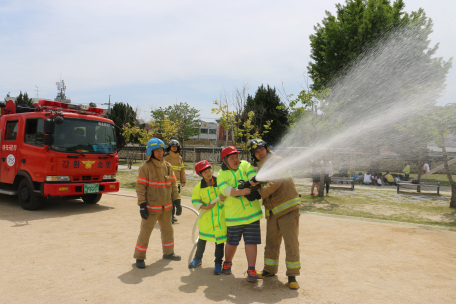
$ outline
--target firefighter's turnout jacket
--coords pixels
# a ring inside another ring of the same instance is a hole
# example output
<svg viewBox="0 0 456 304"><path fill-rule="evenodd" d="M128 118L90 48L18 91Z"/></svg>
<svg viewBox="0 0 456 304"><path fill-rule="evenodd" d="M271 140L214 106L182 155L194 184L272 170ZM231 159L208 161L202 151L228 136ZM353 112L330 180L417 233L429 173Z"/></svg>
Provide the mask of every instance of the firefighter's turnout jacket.
<svg viewBox="0 0 456 304"><path fill-rule="evenodd" d="M172 166L174 170L174 173L177 179L177 184L179 185L182 183L186 183L186 178L185 169L182 157L179 154L169 150L169 154L168 154L164 157L165 161L169 162Z"/></svg>
<svg viewBox="0 0 456 304"><path fill-rule="evenodd" d="M300 261L299 242L298 238L299 234L299 210L301 201L292 178L291 173L288 168L284 167L284 171L280 173L282 178L267 183L258 191L263 199L263 205L265 206L267 217L267 230L264 261L265 267L263 269L270 273L277 273L279 261L280 246L282 238L284 239L286 254L286 260L287 276L295 276L300 274ZM258 163L260 170L266 161L270 161L274 162L274 167L284 160L270 152L265 158Z"/></svg>
<svg viewBox="0 0 456 304"><path fill-rule="evenodd" d="M216 202L213 208L206 210L198 222L199 230L199 238L203 240L214 242L218 244L226 242L227 238L227 228L225 220L225 215L224 204L220 200ZM209 186L203 178L200 183L194 187L192 197L192 205L198 210L202 205L206 206L214 199L220 196L220 191L217 186L217 178L213 176Z"/></svg>
<svg viewBox="0 0 456 304"><path fill-rule="evenodd" d="M260 202L257 200L251 202L244 196L235 197L230 194L231 189L237 188L241 180L246 181L257 174L256 172L249 162L242 160L238 169L234 170L229 169L224 163L217 176L218 186L221 193L227 197L225 200L225 210L226 226L233 226L244 225L252 223L263 218Z"/></svg>
<svg viewBox="0 0 456 304"><path fill-rule="evenodd" d="M139 174L136 185L136 189L138 200L138 206L146 201L149 214L148 220L142 219L140 232L135 249L134 259L145 259L151 233L157 221L160 225L163 251L164 254L170 254L174 252L174 241L173 230L171 220L172 201L180 198L180 194L178 193L177 182L172 166L164 160L161 161L151 158L139 168Z"/></svg>

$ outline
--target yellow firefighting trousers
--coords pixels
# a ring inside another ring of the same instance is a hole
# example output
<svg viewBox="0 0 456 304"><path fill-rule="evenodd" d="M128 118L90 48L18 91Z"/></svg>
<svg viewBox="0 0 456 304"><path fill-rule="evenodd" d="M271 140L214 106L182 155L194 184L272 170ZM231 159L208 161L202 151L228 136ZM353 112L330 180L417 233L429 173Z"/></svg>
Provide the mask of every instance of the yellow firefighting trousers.
<svg viewBox="0 0 456 304"><path fill-rule="evenodd" d="M174 235L171 218L172 218L172 212L171 208L168 208L157 211L151 212L149 209L149 216L147 220L143 219L142 218L140 231L134 253L134 258L141 260L146 259L146 253L148 246L150 237L156 223L158 221L160 226L163 254L170 254L174 252Z"/></svg>
<svg viewBox="0 0 456 304"><path fill-rule="evenodd" d="M300 274L300 262L299 239L298 241L299 233L299 210L295 210L279 217L275 216L271 211L267 223L266 241L264 259L264 270L270 273L276 274L278 271L280 248L283 237L285 245L286 257L286 262L285 260L287 270L286 273L287 276L296 276Z"/></svg>

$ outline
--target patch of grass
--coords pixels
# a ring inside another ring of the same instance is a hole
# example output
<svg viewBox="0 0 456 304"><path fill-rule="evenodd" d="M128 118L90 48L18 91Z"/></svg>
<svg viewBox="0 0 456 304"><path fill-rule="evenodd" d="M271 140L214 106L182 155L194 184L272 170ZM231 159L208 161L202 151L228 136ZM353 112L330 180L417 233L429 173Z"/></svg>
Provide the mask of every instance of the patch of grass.
<svg viewBox="0 0 456 304"><path fill-rule="evenodd" d="M138 172L137 170L134 170L130 171L118 171L116 176L118 181L120 182L120 188L133 189L135 189L137 177L138 177Z"/></svg>
<svg viewBox="0 0 456 304"><path fill-rule="evenodd" d="M441 205L446 201L430 197L426 199L412 200L408 197L400 194L395 194L394 191L382 191L386 195L375 198L368 195L378 195L378 192L361 190L356 190L353 194L347 195L341 195L336 191L332 191L331 196L327 197L313 197L309 195L303 195L301 198L301 210L312 212L367 218L368 218L422 224L440 226L456 231L456 210L449 208L449 197L447 201L448 205Z"/></svg>

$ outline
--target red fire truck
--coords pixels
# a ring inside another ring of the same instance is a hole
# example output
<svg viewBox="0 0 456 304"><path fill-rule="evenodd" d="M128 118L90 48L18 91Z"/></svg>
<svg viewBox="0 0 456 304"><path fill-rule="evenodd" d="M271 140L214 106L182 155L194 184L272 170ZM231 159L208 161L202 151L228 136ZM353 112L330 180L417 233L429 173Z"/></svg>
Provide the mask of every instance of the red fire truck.
<svg viewBox="0 0 456 304"><path fill-rule="evenodd" d="M21 207L26 210L35 210L41 207L46 199L58 197L80 198L86 203L95 204L100 200L103 193L119 191L119 182L115 180L118 167L115 126L112 121L106 118L102 109L96 108L83 104L79 105L63 103L46 100L41 100L33 106L21 106L10 100L6 102L0 101L0 194L17 195Z"/></svg>

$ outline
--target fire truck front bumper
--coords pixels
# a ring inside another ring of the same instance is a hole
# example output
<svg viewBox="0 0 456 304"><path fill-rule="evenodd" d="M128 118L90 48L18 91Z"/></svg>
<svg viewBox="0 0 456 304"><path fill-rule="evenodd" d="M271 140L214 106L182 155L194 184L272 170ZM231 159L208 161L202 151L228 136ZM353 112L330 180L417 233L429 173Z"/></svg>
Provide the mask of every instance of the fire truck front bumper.
<svg viewBox="0 0 456 304"><path fill-rule="evenodd" d="M89 183L44 183L43 186L42 194L46 197L74 196L92 194L99 194L119 191L119 181L109 181L111 182Z"/></svg>

